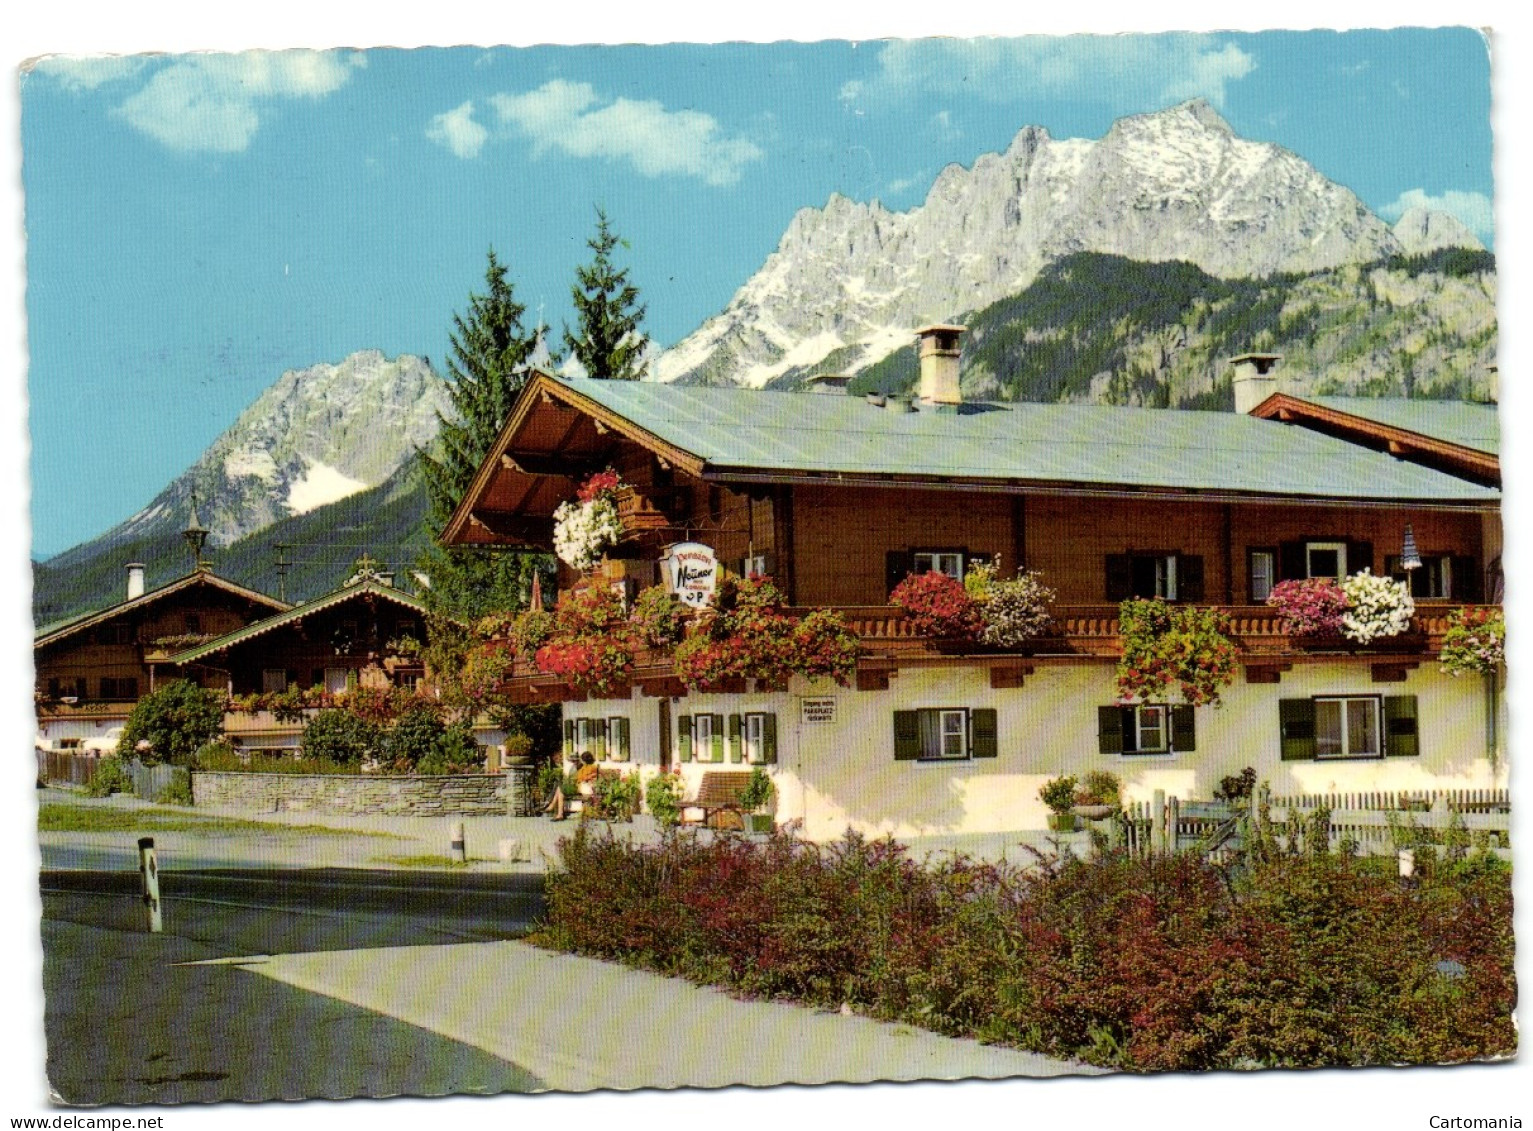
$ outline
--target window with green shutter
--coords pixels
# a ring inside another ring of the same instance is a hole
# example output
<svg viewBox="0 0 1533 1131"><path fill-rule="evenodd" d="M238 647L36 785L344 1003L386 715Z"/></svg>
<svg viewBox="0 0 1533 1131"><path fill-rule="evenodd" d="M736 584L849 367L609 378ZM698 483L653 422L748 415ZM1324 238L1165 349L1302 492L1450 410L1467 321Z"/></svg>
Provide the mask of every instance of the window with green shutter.
<svg viewBox="0 0 1533 1131"><path fill-rule="evenodd" d="M725 718L720 712L709 716L711 720L711 739L712 761L716 763L721 763L725 761Z"/></svg>
<svg viewBox="0 0 1533 1131"><path fill-rule="evenodd" d="M608 751L607 742L607 727L605 719L592 719L591 724L591 739L589 748L594 757L599 761L606 759Z"/></svg>
<svg viewBox="0 0 1533 1131"><path fill-rule="evenodd" d="M624 762L630 759L630 720L625 717L614 716L607 719L608 753L610 760Z"/></svg>
<svg viewBox="0 0 1533 1131"><path fill-rule="evenodd" d="M994 708L973 709L970 713L970 750L972 758L996 758L998 754L998 735L997 712Z"/></svg>
<svg viewBox="0 0 1533 1131"><path fill-rule="evenodd" d="M1315 703L1311 698L1299 699L1283 699L1279 701L1280 741L1280 752L1282 760L1313 760L1316 756Z"/></svg>
<svg viewBox="0 0 1533 1131"><path fill-rule="evenodd" d="M769 764L774 764L778 761L777 750L777 717L775 713L765 713L761 716L762 722L762 762Z"/></svg>
<svg viewBox="0 0 1533 1131"><path fill-rule="evenodd" d="M728 742L729 760L737 764L746 758L742 742L742 716L738 714L729 714L728 719Z"/></svg>
<svg viewBox="0 0 1533 1131"><path fill-rule="evenodd" d="M1418 756L1420 752L1417 713L1417 700L1415 696L1390 696L1383 699L1385 739L1385 754L1389 757Z"/></svg>
<svg viewBox="0 0 1533 1131"><path fill-rule="evenodd" d="M691 762L693 757L692 750L693 735L692 730L693 716L681 713L677 718L676 737L677 755L680 762Z"/></svg>
<svg viewBox="0 0 1533 1131"><path fill-rule="evenodd" d="M1189 752L1196 749L1195 715L1191 705L1150 704L1112 705L1098 707L1098 728L1099 752L1108 754L1147 755Z"/></svg>
<svg viewBox="0 0 1533 1131"><path fill-rule="evenodd" d="M930 708L894 712L894 757L898 760L955 761L998 757L997 712L993 709Z"/></svg>

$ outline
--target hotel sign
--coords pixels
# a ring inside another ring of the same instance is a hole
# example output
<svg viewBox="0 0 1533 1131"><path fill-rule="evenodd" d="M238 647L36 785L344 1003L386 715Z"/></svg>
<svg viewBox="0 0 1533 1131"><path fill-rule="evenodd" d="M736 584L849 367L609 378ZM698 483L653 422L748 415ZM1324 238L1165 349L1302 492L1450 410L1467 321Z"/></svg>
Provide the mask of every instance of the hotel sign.
<svg viewBox="0 0 1533 1131"><path fill-rule="evenodd" d="M714 550L706 545L693 542L672 545L662 559L662 566L668 589L677 599L692 608L703 608L711 605L718 580L718 564Z"/></svg>

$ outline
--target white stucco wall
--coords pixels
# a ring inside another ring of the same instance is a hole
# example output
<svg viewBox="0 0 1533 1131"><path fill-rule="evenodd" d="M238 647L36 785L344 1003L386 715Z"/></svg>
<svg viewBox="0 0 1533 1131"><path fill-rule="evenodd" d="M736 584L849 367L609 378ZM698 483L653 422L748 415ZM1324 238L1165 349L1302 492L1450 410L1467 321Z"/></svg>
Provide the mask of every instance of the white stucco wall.
<svg viewBox="0 0 1533 1131"><path fill-rule="evenodd" d="M1430 789L1482 789L1507 785L1506 759L1487 757L1484 685L1479 679L1446 677L1433 662L1424 662L1400 683L1373 683L1368 662L1297 664L1275 685L1237 682L1225 691L1223 707L1197 709L1195 751L1165 755L1102 754L1097 734L1097 708L1114 701L1112 667L1106 664L1040 665L1022 688L994 690L983 670L958 667L901 670L886 691L868 692L795 680L788 693L728 695L693 694L671 702L672 733L681 714L771 711L778 716L778 762L769 769L778 788L777 818L802 820L806 836L831 839L851 828L872 835L910 836L1042 829L1048 815L1036 792L1051 777L1106 769L1122 778L1127 800L1148 800L1157 788L1183 798L1209 798L1222 777L1252 765L1277 794ZM1417 696L1420 756L1344 761L1282 762L1280 754L1277 700L1321 694ZM997 709L999 757L958 762L896 761L893 756L893 712L897 709L942 708ZM629 701L597 700L565 705L566 718L628 716L631 729L631 763L647 777L659 769L659 701L636 695ZM807 697L834 700L834 722L805 722L800 708ZM728 762L681 764L690 795L706 770L747 768Z"/></svg>

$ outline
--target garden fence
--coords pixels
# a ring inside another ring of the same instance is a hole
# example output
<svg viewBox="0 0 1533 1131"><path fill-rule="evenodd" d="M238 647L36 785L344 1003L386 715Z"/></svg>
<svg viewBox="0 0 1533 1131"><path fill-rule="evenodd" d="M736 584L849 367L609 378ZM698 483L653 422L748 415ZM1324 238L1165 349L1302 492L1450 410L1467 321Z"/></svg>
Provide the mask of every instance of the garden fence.
<svg viewBox="0 0 1533 1131"><path fill-rule="evenodd" d="M48 783L88 786L103 763L103 758L56 751L40 752L40 771ZM174 781L177 768L169 765L145 766L135 759L120 764L133 782L133 791L137 797L152 800Z"/></svg>

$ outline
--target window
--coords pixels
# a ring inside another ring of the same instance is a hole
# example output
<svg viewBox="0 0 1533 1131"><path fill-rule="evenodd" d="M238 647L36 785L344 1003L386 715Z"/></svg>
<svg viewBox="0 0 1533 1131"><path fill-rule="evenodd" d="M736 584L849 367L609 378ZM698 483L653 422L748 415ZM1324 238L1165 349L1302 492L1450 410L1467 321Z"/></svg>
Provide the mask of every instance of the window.
<svg viewBox="0 0 1533 1131"><path fill-rule="evenodd" d="M582 718L575 721L575 757L589 753L598 761L606 759L606 725L604 719Z"/></svg>
<svg viewBox="0 0 1533 1131"><path fill-rule="evenodd" d="M746 762L752 764L769 764L777 761L776 746L777 724L776 714L767 712L742 713L728 716L728 749L730 762Z"/></svg>
<svg viewBox="0 0 1533 1131"><path fill-rule="evenodd" d="M1108 601L1117 602L1130 598L1161 598L1168 601L1203 601L1204 579L1203 560L1201 556L1159 551L1133 551L1123 554L1107 555L1105 559L1106 593Z"/></svg>
<svg viewBox="0 0 1533 1131"><path fill-rule="evenodd" d="M99 682L100 690L100 698L103 700L114 700L118 698L118 682L116 678L112 677L102 677Z"/></svg>
<svg viewBox="0 0 1533 1131"><path fill-rule="evenodd" d="M267 693L281 693L287 690L287 672L283 669L262 669L262 692Z"/></svg>
<svg viewBox="0 0 1533 1131"><path fill-rule="evenodd" d="M628 718L614 715L606 720L608 758L614 761L628 761L630 756L630 727Z"/></svg>
<svg viewBox="0 0 1533 1131"><path fill-rule="evenodd" d="M186 614L184 621L186 634L200 634L202 630L200 614Z"/></svg>
<svg viewBox="0 0 1533 1131"><path fill-rule="evenodd" d="M1279 701L1280 747L1283 760L1362 759L1419 755L1419 743L1416 696L1331 695Z"/></svg>
<svg viewBox="0 0 1533 1131"><path fill-rule="evenodd" d="M939 551L917 551L912 554L912 572L921 575L934 571L962 581L964 574L964 556L962 552Z"/></svg>
<svg viewBox="0 0 1533 1131"><path fill-rule="evenodd" d="M1131 755L1169 754L1196 750L1195 710L1189 705L1144 704L1130 705L1113 704L1098 708L1098 726L1099 748L1100 753Z"/></svg>
<svg viewBox="0 0 1533 1131"><path fill-rule="evenodd" d="M720 762L725 761L724 742L725 717L721 714L704 714L688 715L684 714L677 717L676 741L676 754L679 761Z"/></svg>
<svg viewBox="0 0 1533 1131"><path fill-rule="evenodd" d="M1338 698L1317 698L1315 704L1316 754L1318 758L1381 757L1378 699L1374 697Z"/></svg>
<svg viewBox="0 0 1533 1131"><path fill-rule="evenodd" d="M324 688L327 693L334 694L344 693L348 689L349 673L348 669L340 667L324 668Z"/></svg>
<svg viewBox="0 0 1533 1131"><path fill-rule="evenodd" d="M1474 557L1441 554L1421 555L1421 567L1408 571L1402 568L1400 556L1392 555L1385 558L1385 570L1391 577L1408 583L1412 597L1418 599L1454 599L1466 601L1479 600L1479 572Z"/></svg>
<svg viewBox="0 0 1533 1131"><path fill-rule="evenodd" d="M1343 581L1348 574L1347 557L1347 547L1345 542L1307 542L1305 546L1305 576L1311 578L1331 578L1339 582Z"/></svg>
<svg viewBox="0 0 1533 1131"><path fill-rule="evenodd" d="M937 708L894 712L894 755L897 760L951 761L996 757L998 752L997 713L995 709Z"/></svg>
<svg viewBox="0 0 1533 1131"><path fill-rule="evenodd" d="M1277 550L1268 548L1253 548L1248 550L1248 574L1250 604L1265 604L1275 584L1277 559Z"/></svg>

